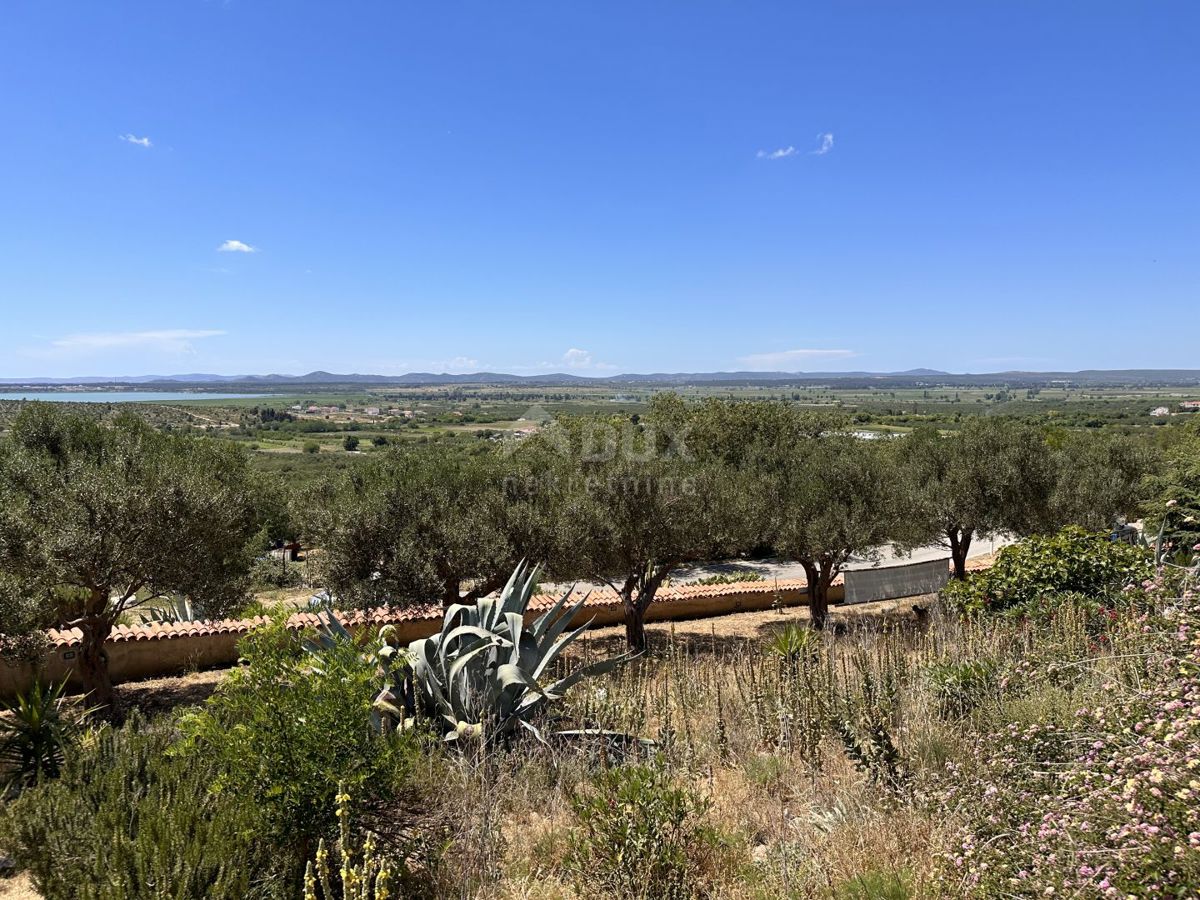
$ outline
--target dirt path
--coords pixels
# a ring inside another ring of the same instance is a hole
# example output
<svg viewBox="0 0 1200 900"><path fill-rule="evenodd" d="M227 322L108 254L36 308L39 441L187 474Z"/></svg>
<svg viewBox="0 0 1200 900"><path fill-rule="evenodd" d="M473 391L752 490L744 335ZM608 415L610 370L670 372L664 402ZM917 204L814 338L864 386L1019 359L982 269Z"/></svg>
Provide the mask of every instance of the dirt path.
<svg viewBox="0 0 1200 900"><path fill-rule="evenodd" d="M806 605L779 609L734 613L714 617L647 623L646 630L651 650L672 640L689 644L700 652L710 647L716 651L750 643L765 642L790 624L807 625L811 617ZM916 609L928 610L936 601L936 595L924 595L880 602L830 606L829 627L834 629L874 621L901 621L916 622L920 614ZM617 652L623 648L625 637L624 624L591 629L579 637L582 642L596 642L608 652Z"/></svg>

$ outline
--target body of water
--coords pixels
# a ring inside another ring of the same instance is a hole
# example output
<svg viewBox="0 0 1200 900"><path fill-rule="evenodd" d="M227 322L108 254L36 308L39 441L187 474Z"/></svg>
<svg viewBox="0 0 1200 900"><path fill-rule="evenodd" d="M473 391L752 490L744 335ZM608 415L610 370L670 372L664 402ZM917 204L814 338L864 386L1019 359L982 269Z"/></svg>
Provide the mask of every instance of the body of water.
<svg viewBox="0 0 1200 900"><path fill-rule="evenodd" d="M0 400L32 400L56 402L97 403L153 402L168 403L193 400L217 400L244 399L271 396L262 394L248 393L143 391L40 391L28 390L15 392L0 392Z"/></svg>

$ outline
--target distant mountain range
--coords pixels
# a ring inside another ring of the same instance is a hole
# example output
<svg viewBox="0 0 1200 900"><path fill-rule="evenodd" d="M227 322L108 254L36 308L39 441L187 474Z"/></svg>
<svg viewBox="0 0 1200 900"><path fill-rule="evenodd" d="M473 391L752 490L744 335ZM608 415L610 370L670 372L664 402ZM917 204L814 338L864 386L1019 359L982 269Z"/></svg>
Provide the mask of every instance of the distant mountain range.
<svg viewBox="0 0 1200 900"><path fill-rule="evenodd" d="M868 386L991 386L1032 387L1064 382L1077 385L1200 386L1200 369L1163 369L1086 370L1074 372L1044 372L950 373L933 369L919 368L898 372L726 372L625 374L606 376L587 376L564 373L525 375L484 372L465 374L410 373L401 375L343 374L316 371L303 375L220 375L201 373L132 376L55 378L0 378L0 385L31 387L104 386L137 388L220 387L261 388L344 385L493 385L522 384L549 386L593 385L786 384L809 385L835 382L839 387Z"/></svg>

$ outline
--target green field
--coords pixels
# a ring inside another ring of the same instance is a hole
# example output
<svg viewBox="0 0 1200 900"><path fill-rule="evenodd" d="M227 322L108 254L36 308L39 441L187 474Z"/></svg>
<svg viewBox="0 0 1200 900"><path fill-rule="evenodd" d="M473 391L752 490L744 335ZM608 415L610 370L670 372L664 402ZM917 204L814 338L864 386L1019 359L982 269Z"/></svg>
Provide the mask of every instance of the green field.
<svg viewBox="0 0 1200 900"><path fill-rule="evenodd" d="M842 412L853 427L864 431L901 432L928 422L952 430L968 416L1014 416L1049 426L1071 429L1117 429L1125 432L1167 428L1193 418L1179 408L1183 401L1200 399L1200 388L1128 386L1104 387L1054 386L1015 388L1006 385L848 386L833 384L704 384L667 387L654 384L611 386L451 385L429 386L303 386L236 400L196 398L173 403L71 404L93 415L114 416L123 411L143 416L161 427L221 435L251 449L256 468L304 482L321 473L354 464L387 447L432 443L464 451L481 441L499 440L536 424L534 420L567 415L600 415L626 418L645 413L655 393L672 389L687 399L778 400L811 409ZM22 404L0 400L0 427ZM359 441L352 453L344 447L348 436ZM1172 415L1151 416L1157 407L1166 407Z"/></svg>

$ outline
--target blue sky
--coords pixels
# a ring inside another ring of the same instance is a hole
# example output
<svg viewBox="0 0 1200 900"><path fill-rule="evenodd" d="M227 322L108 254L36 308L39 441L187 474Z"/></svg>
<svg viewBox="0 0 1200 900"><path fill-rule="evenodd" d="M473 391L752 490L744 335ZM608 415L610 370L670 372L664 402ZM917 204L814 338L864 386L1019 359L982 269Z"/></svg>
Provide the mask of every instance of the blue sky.
<svg viewBox="0 0 1200 900"><path fill-rule="evenodd" d="M894 370L926 365L955 371L1200 366L1195 340L1200 278L1200 4L1189 2L634 2L346 2L52 0L6 4L0 35L0 376L173 373L512 371Z"/></svg>

